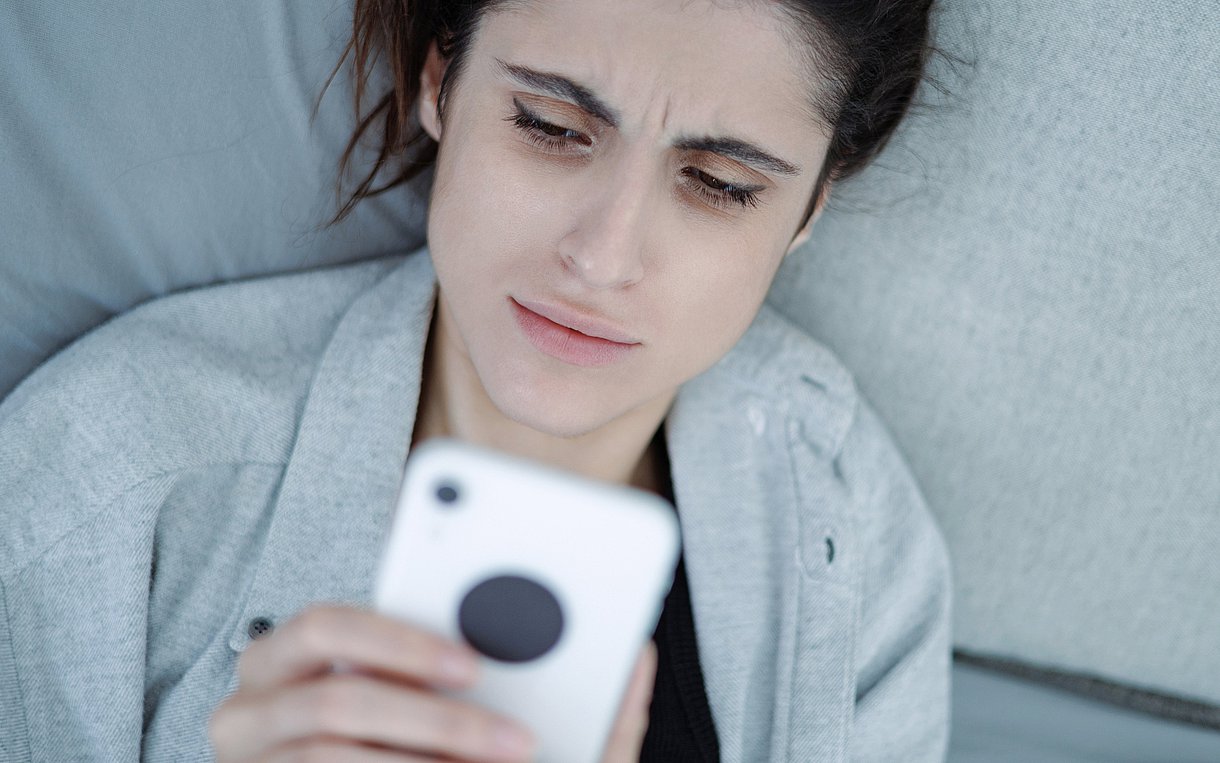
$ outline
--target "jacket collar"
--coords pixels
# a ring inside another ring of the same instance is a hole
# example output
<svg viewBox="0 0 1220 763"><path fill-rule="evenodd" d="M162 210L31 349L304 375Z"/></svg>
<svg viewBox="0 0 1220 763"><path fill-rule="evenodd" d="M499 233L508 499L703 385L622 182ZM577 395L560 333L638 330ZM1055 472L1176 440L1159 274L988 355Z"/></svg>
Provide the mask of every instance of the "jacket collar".
<svg viewBox="0 0 1220 763"><path fill-rule="evenodd" d="M758 671L775 673L778 634L791 627L789 571L782 567L792 560L775 550L792 548L799 533L791 451L797 439L826 460L835 455L850 419L851 381L837 361L803 343L778 314L765 306L740 342L707 372L683 385L665 422L675 499L678 506L693 612L702 629L698 640L709 702L718 726L731 735L756 697ZM414 427L426 341L436 297L435 274L426 247L410 255L390 258L388 274L355 300L339 322L319 364L301 416L298 433L240 620L233 625L228 643L239 652L249 643L245 624L259 615L280 623L316 600L370 605L381 546L388 531ZM749 749L748 740L721 738L728 748Z"/></svg>

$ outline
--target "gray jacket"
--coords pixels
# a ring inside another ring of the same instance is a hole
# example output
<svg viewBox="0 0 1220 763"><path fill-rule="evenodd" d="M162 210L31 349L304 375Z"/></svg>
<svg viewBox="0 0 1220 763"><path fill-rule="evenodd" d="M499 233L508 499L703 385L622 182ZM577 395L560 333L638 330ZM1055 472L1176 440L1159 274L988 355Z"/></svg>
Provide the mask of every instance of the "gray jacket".
<svg viewBox="0 0 1220 763"><path fill-rule="evenodd" d="M0 405L0 761L210 761L205 721L221 700L236 689L235 665L255 617L281 622L313 601L370 604L375 569L407 454L419 393L423 349L435 300L435 276L426 251L197 289L153 300L102 325L39 368ZM765 306L742 340L718 364L683 386L665 423L702 666L724 761L936 761L945 758L949 718L951 568L942 536L892 439L833 354Z"/></svg>

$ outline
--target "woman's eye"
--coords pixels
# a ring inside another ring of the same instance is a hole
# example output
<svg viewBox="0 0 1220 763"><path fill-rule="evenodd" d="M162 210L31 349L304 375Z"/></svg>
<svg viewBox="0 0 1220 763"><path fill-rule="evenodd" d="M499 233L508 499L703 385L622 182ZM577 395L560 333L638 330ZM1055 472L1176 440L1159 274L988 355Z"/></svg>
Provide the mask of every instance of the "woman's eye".
<svg viewBox="0 0 1220 763"><path fill-rule="evenodd" d="M591 145L592 141L578 131L549 123L524 110L518 105L515 113L506 118L520 130L525 138L536 146L553 153L563 153L573 142L584 146Z"/></svg>
<svg viewBox="0 0 1220 763"><path fill-rule="evenodd" d="M553 124L539 118L523 108L519 102L515 102L516 112L505 118L521 131L526 140L547 152L555 154L572 153L573 143L586 147L592 144L591 140L578 131ZM756 207L760 204L756 190L726 183L703 171L693 167L683 169L683 175L690 180L687 184L691 192L703 201L717 209L728 209L732 207Z"/></svg>
<svg viewBox="0 0 1220 763"><path fill-rule="evenodd" d="M724 209L736 205L740 207L758 207L760 198L755 190L741 187L721 181L708 173L693 167L689 167L683 170L683 174L691 180L688 185L694 193L708 203L715 207Z"/></svg>

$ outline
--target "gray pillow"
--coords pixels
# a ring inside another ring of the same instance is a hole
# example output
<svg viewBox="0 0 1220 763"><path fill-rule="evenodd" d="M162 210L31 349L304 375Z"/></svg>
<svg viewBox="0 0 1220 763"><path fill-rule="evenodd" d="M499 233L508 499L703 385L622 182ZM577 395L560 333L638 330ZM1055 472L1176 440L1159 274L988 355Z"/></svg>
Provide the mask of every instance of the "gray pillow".
<svg viewBox="0 0 1220 763"><path fill-rule="evenodd" d="M1212 723L1220 722L1220 605L1220 213L1220 4L1207 0L1035 3L989 0L949 4L942 43L977 64L961 78L939 65L956 98L926 97L939 107L910 121L880 163L843 192L777 281L771 301L836 351L891 427L945 532L955 571L955 645L960 651L1078 676L1081 687L1100 687L1093 678L1209 704ZM1201 721L1199 707L1184 704L1181 719ZM1135 698L1131 692L1097 689L1095 696Z"/></svg>
<svg viewBox="0 0 1220 763"><path fill-rule="evenodd" d="M423 206L410 188L364 204L342 226L318 230L335 208L332 188L338 159L352 125L348 78L339 76L311 126L310 113L322 82L337 61L351 26L351 3L334 0L258 0L221 4L172 1L126 3L70 1L56 3L0 2L0 336L0 397L56 349L106 318L148 298L190 286L280 270L309 267L413 248L423 241Z"/></svg>

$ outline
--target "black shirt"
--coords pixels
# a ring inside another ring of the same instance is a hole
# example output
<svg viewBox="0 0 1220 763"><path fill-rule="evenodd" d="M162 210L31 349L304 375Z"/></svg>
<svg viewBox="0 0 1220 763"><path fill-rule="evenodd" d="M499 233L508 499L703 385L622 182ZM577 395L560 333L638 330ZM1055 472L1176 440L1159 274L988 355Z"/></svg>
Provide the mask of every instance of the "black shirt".
<svg viewBox="0 0 1220 763"><path fill-rule="evenodd" d="M653 637L658 649L657 675L649 712L649 724L641 750L640 763L717 763L719 759L718 739L708 704L698 655L694 623L683 558L680 554L672 588L667 596ZM662 455L664 469L662 482L672 504L673 500L667 457ZM665 453L662 437L661 454Z"/></svg>

